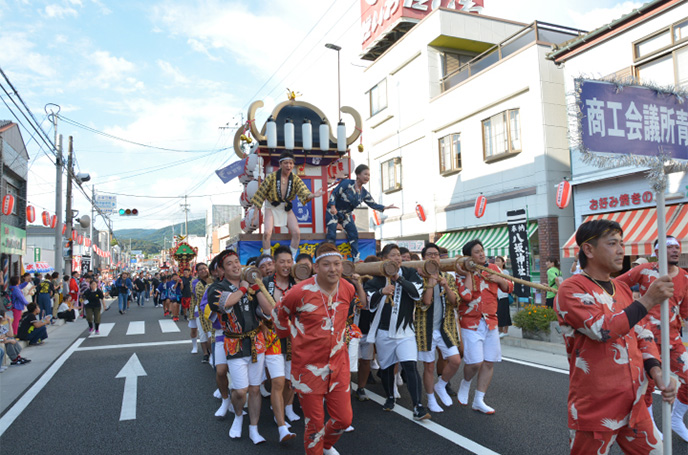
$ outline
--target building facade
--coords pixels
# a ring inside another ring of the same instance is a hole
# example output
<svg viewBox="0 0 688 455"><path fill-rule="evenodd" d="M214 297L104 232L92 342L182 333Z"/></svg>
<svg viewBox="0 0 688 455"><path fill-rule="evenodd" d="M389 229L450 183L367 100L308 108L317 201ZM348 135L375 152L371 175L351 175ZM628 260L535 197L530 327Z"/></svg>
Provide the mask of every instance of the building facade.
<svg viewBox="0 0 688 455"><path fill-rule="evenodd" d="M611 23L565 45L551 53L550 58L565 71L566 93L574 94L575 78L582 77L628 81L630 77L642 83L688 89L688 1L657 0L648 3ZM574 219L576 226L589 219L607 218L619 221L625 233L626 267L638 256L650 256L653 252L653 243L656 238L656 207L655 196L646 178L646 168L624 167L609 169L601 169L583 162L575 140L577 133L577 118L571 116L571 155ZM667 234L674 235L682 244L682 252L688 252L688 176L683 172L668 174L668 185L665 195L667 210ZM676 119L671 127L675 132L674 140L680 140L678 135L682 130L688 136L688 123L684 120L681 124L680 113L676 113ZM563 246L563 256L570 257L577 255L578 249L572 236ZM688 255L684 254L681 261L682 267L688 265ZM572 94L567 101L570 107L576 104Z"/></svg>
<svg viewBox="0 0 688 455"><path fill-rule="evenodd" d="M370 110L366 122L368 161L375 178L370 190L384 205L395 204L400 210L386 212L376 228L376 237L383 242L428 240L437 242L450 250L450 255L461 255L461 248L469 239L482 238L489 256L508 255L507 211L526 209L532 261L531 274L536 281L546 258L559 256L559 247L573 232L573 209L560 210L556 205L556 185L570 172L563 71L545 58L552 46L569 40L581 34L577 30L535 22L527 24L442 8L431 12L377 58L365 72ZM475 201L482 194L488 201L484 215L477 217L474 212Z"/></svg>
<svg viewBox="0 0 688 455"><path fill-rule="evenodd" d="M26 253L26 220L28 165L29 157L18 125L9 121L0 121L0 201L6 194L14 197L14 205L11 213L7 215L0 213L0 266L5 276L5 286L8 285L8 277L21 274L23 257Z"/></svg>

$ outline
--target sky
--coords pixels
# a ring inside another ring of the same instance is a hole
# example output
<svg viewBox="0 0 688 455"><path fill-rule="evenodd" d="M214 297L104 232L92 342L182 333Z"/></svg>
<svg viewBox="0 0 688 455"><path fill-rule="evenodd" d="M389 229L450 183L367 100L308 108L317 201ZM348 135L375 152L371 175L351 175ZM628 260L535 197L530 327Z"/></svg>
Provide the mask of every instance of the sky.
<svg viewBox="0 0 688 455"><path fill-rule="evenodd" d="M366 100L359 76L369 63L360 59L361 45L360 17L361 0L128 1L84 0L0 0L0 66L50 139L56 134L45 109L60 110L57 130L64 138L66 156L68 136L73 136L76 171L89 173L92 179L82 187L89 193L118 194L118 207L139 209L139 217L112 216L114 229L135 228L157 228L184 221L183 196L187 194L190 207L189 219L203 218L212 204L238 205L242 187L236 182L223 184L213 172L238 159L233 150L233 135L252 101L262 100L266 105L259 113L259 126L276 104L285 100L287 88L301 92L301 99L319 106L333 123L337 115L337 53L323 46L328 42L341 46L342 104L366 112ZM528 23L538 20L590 31L633 10L644 2L604 0L485 0L484 14ZM38 212L55 212L55 168L46 145L41 142L22 116L20 126L30 157L28 201ZM0 90L0 120L16 120L17 111L8 96ZM82 214L91 212L87 200L76 190L73 205ZM106 223L98 216L94 226L102 230Z"/></svg>

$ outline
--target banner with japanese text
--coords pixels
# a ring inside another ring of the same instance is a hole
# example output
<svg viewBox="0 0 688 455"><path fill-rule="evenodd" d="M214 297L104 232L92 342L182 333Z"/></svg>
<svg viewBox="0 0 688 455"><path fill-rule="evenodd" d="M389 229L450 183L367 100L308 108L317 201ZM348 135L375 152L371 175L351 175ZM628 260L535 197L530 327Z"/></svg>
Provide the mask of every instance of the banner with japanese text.
<svg viewBox="0 0 688 455"><path fill-rule="evenodd" d="M688 106L675 94L660 93L652 88L637 86L623 86L603 81L578 79L578 107L581 113L581 137L583 147L591 152L653 156L658 155L661 148L667 157L684 160L688 159Z"/></svg>
<svg viewBox="0 0 688 455"><path fill-rule="evenodd" d="M512 267L512 276L531 282L530 271L530 260L529 241L527 227L527 218L525 209L520 209L507 212L507 221L509 240L509 254ZM531 294L529 287L515 282L514 287L514 293L519 297L529 297Z"/></svg>

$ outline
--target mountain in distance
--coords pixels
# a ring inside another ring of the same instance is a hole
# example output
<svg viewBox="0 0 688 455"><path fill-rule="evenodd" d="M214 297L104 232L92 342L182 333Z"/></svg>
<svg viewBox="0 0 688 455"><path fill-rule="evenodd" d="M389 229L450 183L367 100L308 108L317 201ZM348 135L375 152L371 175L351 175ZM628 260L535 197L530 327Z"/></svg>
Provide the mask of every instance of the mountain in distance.
<svg viewBox="0 0 688 455"><path fill-rule="evenodd" d="M114 234L121 246L128 249L131 238L131 250L142 250L146 256L158 254L163 247L163 242L165 242L165 247L170 249L173 233L178 236L184 232L184 222L172 225L157 229L125 229L115 230ZM189 235L205 236L205 218L200 219L192 220L188 222Z"/></svg>

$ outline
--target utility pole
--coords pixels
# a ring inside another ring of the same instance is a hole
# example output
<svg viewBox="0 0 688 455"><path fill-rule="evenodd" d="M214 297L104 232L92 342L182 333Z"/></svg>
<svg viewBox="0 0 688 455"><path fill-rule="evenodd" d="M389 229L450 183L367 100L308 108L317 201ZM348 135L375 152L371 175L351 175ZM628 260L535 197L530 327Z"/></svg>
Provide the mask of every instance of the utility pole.
<svg viewBox="0 0 688 455"><path fill-rule="evenodd" d="M190 206L187 202L187 195L185 195L184 198L184 204L180 204L180 205L185 213L185 235L187 238L187 242L188 240L188 218L189 206Z"/></svg>
<svg viewBox="0 0 688 455"><path fill-rule="evenodd" d="M67 175L66 204L65 223L67 227L66 234L68 241L72 241L72 250L73 252L74 245L72 239L72 233L73 229L72 222L72 184L73 162L73 137L69 135L69 148L68 152ZM65 260L65 266L64 273L69 276L71 276L72 268L72 254L68 254Z"/></svg>
<svg viewBox="0 0 688 455"><path fill-rule="evenodd" d="M62 146L62 135L57 136L57 116L53 116L54 128L55 128L56 160L56 215L57 221L55 229L55 259L54 263L55 271L59 274L61 279L64 263L63 252L62 219L62 169L63 165Z"/></svg>
<svg viewBox="0 0 688 455"><path fill-rule="evenodd" d="M91 270L95 270L95 256L93 253L94 238L93 237L93 227L95 220L95 185L92 185L92 201L91 216L90 231L89 236L91 240L91 245L89 254L90 256L90 264ZM98 265L100 266L100 262Z"/></svg>

